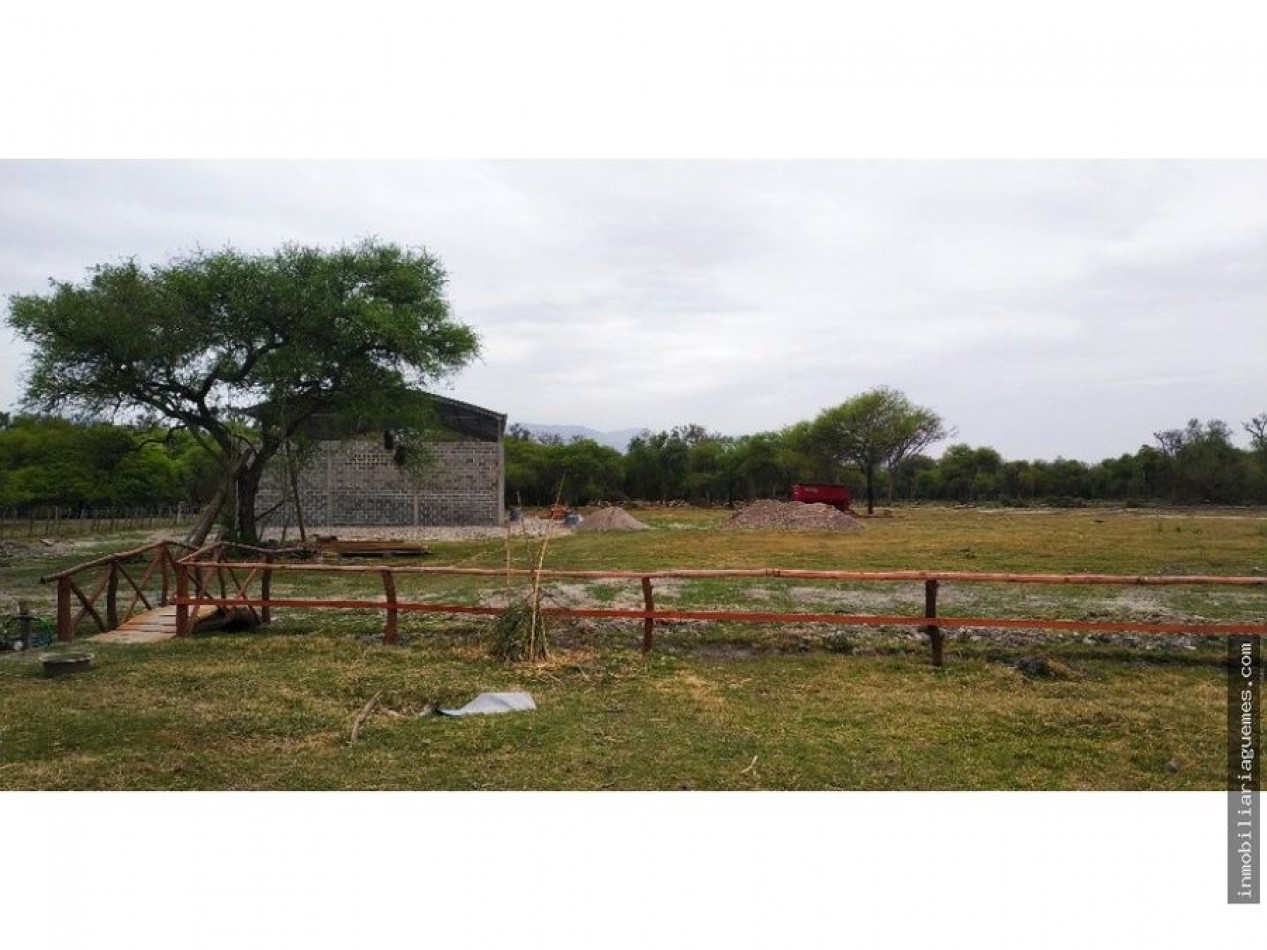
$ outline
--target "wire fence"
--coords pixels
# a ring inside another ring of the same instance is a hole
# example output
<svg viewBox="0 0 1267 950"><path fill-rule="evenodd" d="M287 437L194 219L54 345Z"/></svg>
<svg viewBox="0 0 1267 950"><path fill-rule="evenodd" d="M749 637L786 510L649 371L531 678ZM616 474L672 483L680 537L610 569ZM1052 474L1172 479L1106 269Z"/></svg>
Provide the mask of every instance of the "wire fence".
<svg viewBox="0 0 1267 950"><path fill-rule="evenodd" d="M158 530L166 528L177 529L192 523L198 512L190 506L179 504L160 506L123 506L101 507L71 506L41 506L24 509L0 509L0 540L43 539L79 537L93 534L127 530Z"/></svg>

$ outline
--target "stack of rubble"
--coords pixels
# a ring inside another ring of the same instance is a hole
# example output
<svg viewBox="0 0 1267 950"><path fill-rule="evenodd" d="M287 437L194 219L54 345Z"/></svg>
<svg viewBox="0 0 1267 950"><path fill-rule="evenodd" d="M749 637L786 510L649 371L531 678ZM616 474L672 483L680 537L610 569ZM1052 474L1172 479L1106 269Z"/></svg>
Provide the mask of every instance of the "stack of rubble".
<svg viewBox="0 0 1267 950"><path fill-rule="evenodd" d="M768 500L762 500L753 503L736 513L724 526L736 528L758 528L792 530L815 530L856 531L864 527L860 520L831 506L819 503L783 502Z"/></svg>

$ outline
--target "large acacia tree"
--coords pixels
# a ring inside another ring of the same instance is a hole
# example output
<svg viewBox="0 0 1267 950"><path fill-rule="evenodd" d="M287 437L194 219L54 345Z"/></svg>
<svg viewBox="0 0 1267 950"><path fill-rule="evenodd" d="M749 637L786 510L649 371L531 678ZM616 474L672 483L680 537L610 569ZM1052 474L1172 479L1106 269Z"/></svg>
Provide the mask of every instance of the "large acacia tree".
<svg viewBox="0 0 1267 950"><path fill-rule="evenodd" d="M186 429L217 457L237 502L232 521L239 540L257 541L255 501L266 464L316 415L353 419L369 427L401 426L400 408L419 404L404 397L418 387L454 372L477 355L479 346L474 330L452 318L445 294L446 275L440 261L425 251L370 241L333 250L288 245L270 254L251 255L234 250L195 253L146 269L133 262L98 265L81 284L53 281L49 294L11 297L8 322L34 348L25 401L30 409L157 417L174 429Z"/></svg>
<svg viewBox="0 0 1267 950"><path fill-rule="evenodd" d="M893 475L909 460L931 444L949 437L952 433L933 410L913 404L904 394L889 387L881 386L854 397L838 406L824 410L810 425L810 439L819 451L836 464L857 466L865 480L868 513L874 513L874 487L876 471L883 465Z"/></svg>

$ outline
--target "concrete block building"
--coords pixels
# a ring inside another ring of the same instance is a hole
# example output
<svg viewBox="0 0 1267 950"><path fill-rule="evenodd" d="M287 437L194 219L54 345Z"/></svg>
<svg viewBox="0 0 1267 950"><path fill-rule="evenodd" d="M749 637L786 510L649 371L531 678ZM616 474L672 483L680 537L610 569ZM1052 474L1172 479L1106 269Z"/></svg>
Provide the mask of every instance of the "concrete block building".
<svg viewBox="0 0 1267 950"><path fill-rule="evenodd" d="M436 432L422 444L400 444L382 430L360 432L314 420L312 448L295 467L296 492L290 489L285 459L280 456L265 475L255 508L272 526L284 519L295 525L293 496L297 494L306 526L394 526L499 525L504 519L504 414L433 394L426 395L436 422Z"/></svg>

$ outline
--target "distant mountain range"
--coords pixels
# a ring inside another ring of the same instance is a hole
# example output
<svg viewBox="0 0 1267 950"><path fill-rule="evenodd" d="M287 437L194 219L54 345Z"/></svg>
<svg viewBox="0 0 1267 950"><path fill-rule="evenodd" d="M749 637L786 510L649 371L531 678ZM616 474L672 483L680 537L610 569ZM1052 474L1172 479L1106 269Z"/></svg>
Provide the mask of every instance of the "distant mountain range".
<svg viewBox="0 0 1267 950"><path fill-rule="evenodd" d="M525 422L519 424L537 437L548 435L558 435L565 443L579 437L592 440L600 444L609 446L621 452L625 451L631 439L646 430L642 428L633 428L610 431L599 431L588 427L575 425L541 424Z"/></svg>

